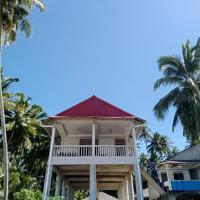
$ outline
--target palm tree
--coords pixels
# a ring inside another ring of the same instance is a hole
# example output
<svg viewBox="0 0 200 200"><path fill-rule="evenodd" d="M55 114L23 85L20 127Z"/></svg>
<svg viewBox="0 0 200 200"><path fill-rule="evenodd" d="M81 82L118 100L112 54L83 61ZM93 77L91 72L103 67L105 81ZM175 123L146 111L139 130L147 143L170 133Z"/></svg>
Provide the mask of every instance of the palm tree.
<svg viewBox="0 0 200 200"><path fill-rule="evenodd" d="M150 156L150 158L154 160L155 161L159 161L163 159L169 152L170 151L171 143L168 137L160 134L157 132L153 134L151 139L147 146L147 151L149 152Z"/></svg>
<svg viewBox="0 0 200 200"><path fill-rule="evenodd" d="M40 127L37 127L38 131L37 135L31 138L32 147L31 150L28 150L26 151L23 159L24 159L24 163L26 164L26 168L29 172L31 174L35 177L44 176L45 172L46 165L48 157L49 150L50 144L50 139L48 135L44 129ZM32 163L35 163L33 166Z"/></svg>
<svg viewBox="0 0 200 200"><path fill-rule="evenodd" d="M29 150L32 148L32 144L34 141L34 139L38 134L39 129L40 125L40 120L44 119L47 115L43 111L41 107L37 105L32 105L28 102L32 99L28 97L21 93L17 93L12 101L12 108L11 115L7 116L6 119L7 124L8 140L8 144L10 152L14 155L24 155L24 151Z"/></svg>
<svg viewBox="0 0 200 200"><path fill-rule="evenodd" d="M160 57L158 61L159 69L163 73L163 77L157 80L154 85L154 90L156 90L161 86L170 86L174 87L168 94L160 99L153 109L156 116L159 120L163 120L170 107L175 108L175 113L172 126L172 132L179 121L183 127L183 134L187 139L193 143L199 140L200 136L200 123L199 125L200 117L200 89L199 91L200 83L200 41L199 38L195 46L191 47L189 40L182 47L182 58L178 56L166 56Z"/></svg>
<svg viewBox="0 0 200 200"><path fill-rule="evenodd" d="M141 153L139 157L140 163L143 167L147 167L149 161L148 157L145 153Z"/></svg>
<svg viewBox="0 0 200 200"><path fill-rule="evenodd" d="M168 153L167 158L173 157L174 156L178 154L179 153L179 149L176 147L172 147Z"/></svg>
<svg viewBox="0 0 200 200"><path fill-rule="evenodd" d="M44 10L44 6L41 0L30 0L26 1L22 0L1 0L0 3L0 67L2 67L2 46L4 43L9 44L11 42L16 40L17 32L19 30L20 30L26 34L26 37L29 37L31 32L31 28L30 24L27 19L27 17L30 13L34 4L39 7L42 10ZM4 158L4 200L8 200L8 192L9 172L8 165L9 161L8 156L7 137L6 132L5 119L4 106L2 92L2 82L0 78L0 105L1 125L1 129L3 138ZM1 74L0 77L1 79Z"/></svg>

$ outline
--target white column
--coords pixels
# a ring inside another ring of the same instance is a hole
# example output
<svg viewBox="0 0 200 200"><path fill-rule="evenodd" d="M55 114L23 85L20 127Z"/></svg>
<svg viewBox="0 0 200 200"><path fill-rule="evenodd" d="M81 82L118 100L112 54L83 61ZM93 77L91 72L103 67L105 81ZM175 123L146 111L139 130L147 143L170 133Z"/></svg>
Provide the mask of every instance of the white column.
<svg viewBox="0 0 200 200"><path fill-rule="evenodd" d="M66 200L70 200L70 187L68 183L66 186L67 192L66 196Z"/></svg>
<svg viewBox="0 0 200 200"><path fill-rule="evenodd" d="M96 165L90 165L90 200L96 200L96 192L97 194L96 189ZM92 126L92 155L94 158L95 154L95 123L93 123Z"/></svg>
<svg viewBox="0 0 200 200"><path fill-rule="evenodd" d="M61 175L57 175L56 180L56 185L55 192L55 196L60 196L61 188Z"/></svg>
<svg viewBox="0 0 200 200"><path fill-rule="evenodd" d="M126 177L125 182L125 188L126 196L127 196L126 200L130 200L129 194L129 190L128 177Z"/></svg>
<svg viewBox="0 0 200 200"><path fill-rule="evenodd" d="M129 198L130 200L134 200L134 191L133 182L133 178L132 174L129 174L128 180L129 184Z"/></svg>
<svg viewBox="0 0 200 200"><path fill-rule="evenodd" d="M123 192L124 197L123 200L127 200L128 192L127 194L125 179L122 186Z"/></svg>
<svg viewBox="0 0 200 200"><path fill-rule="evenodd" d="M62 195L60 196L65 197L66 195L66 186L64 180L62 183Z"/></svg>
<svg viewBox="0 0 200 200"><path fill-rule="evenodd" d="M41 199L46 200L49 195L50 187L51 183L52 171L52 161L51 163L53 152L53 148L55 137L55 133L56 129L54 126L52 129L51 142L50 146L49 155L47 166L45 178L43 193L43 198Z"/></svg>
<svg viewBox="0 0 200 200"><path fill-rule="evenodd" d="M71 189L70 192L71 190L70 195L70 200L74 200L73 196L74 198L74 191L72 187Z"/></svg>
<svg viewBox="0 0 200 200"><path fill-rule="evenodd" d="M119 200L124 200L124 193L123 182L120 186L118 192L119 190L119 198L118 196Z"/></svg>
<svg viewBox="0 0 200 200"><path fill-rule="evenodd" d="M96 165L90 165L90 200L96 200Z"/></svg>
<svg viewBox="0 0 200 200"><path fill-rule="evenodd" d="M92 126L92 156L95 156L95 123L93 123Z"/></svg>
<svg viewBox="0 0 200 200"><path fill-rule="evenodd" d="M134 159L135 161L134 166L135 176L136 190L137 196L137 200L144 200L143 195L143 190L141 176L139 161L137 152L137 148L136 135L134 127L132 130L133 145L134 147Z"/></svg>
<svg viewBox="0 0 200 200"><path fill-rule="evenodd" d="M118 189L118 200L123 200L123 196L122 185L120 185Z"/></svg>

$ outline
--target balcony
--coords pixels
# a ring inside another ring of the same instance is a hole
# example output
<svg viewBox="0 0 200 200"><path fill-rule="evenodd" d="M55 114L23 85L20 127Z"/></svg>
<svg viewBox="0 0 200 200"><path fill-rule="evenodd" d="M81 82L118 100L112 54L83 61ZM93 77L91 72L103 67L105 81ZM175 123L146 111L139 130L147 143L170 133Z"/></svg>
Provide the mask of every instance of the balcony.
<svg viewBox="0 0 200 200"><path fill-rule="evenodd" d="M53 148L52 163L55 165L61 165L82 164L134 164L134 149L133 145L94 145L96 146L88 145L55 145Z"/></svg>
<svg viewBox="0 0 200 200"><path fill-rule="evenodd" d="M198 180L175 180L171 181L171 183L172 191L200 191L200 181Z"/></svg>

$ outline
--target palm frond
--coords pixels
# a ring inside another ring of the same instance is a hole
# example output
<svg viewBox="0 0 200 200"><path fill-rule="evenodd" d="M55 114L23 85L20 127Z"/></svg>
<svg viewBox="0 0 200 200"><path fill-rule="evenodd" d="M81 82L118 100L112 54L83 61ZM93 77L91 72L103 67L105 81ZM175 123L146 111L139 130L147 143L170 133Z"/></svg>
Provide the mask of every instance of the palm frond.
<svg viewBox="0 0 200 200"><path fill-rule="evenodd" d="M40 10L40 11L44 11L45 10L45 6L42 0L33 0L33 4L37 6Z"/></svg>
<svg viewBox="0 0 200 200"><path fill-rule="evenodd" d="M26 38L30 37L32 31L31 26L28 20L29 19L23 19L20 24L20 27L21 31L25 33Z"/></svg>
<svg viewBox="0 0 200 200"><path fill-rule="evenodd" d="M154 85L154 91L160 87L161 86L176 85L176 86L181 84L183 79L180 77L169 77L165 76L167 77L163 77L157 80Z"/></svg>
<svg viewBox="0 0 200 200"><path fill-rule="evenodd" d="M175 101L180 92L180 91L179 87L177 87L171 91L165 96L154 106L153 110L157 118L163 120L169 108Z"/></svg>

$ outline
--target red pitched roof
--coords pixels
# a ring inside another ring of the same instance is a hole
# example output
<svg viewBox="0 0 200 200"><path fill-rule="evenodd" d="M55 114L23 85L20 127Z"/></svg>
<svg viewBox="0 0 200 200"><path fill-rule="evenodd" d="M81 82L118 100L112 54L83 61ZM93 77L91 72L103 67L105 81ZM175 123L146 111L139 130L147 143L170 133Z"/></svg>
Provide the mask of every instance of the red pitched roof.
<svg viewBox="0 0 200 200"><path fill-rule="evenodd" d="M64 118L70 117L75 118L73 117L86 118L126 118L135 119L141 122L145 121L144 120L137 117L103 100L95 96L93 96L88 99L87 99L68 109L67 109L53 117L53 118L66 117Z"/></svg>

